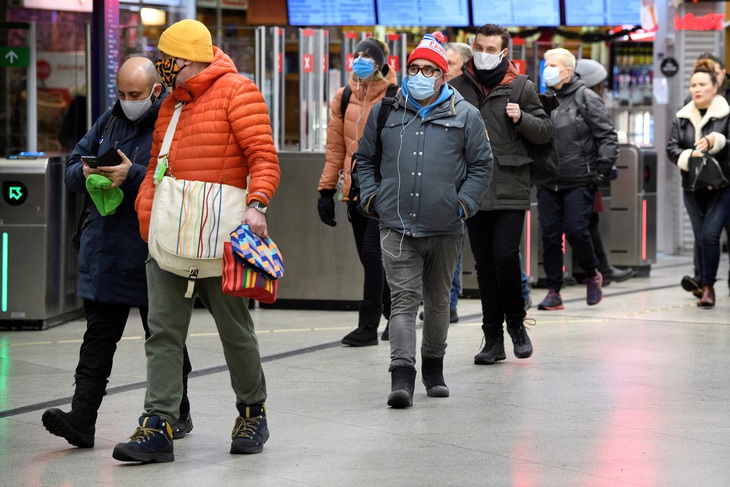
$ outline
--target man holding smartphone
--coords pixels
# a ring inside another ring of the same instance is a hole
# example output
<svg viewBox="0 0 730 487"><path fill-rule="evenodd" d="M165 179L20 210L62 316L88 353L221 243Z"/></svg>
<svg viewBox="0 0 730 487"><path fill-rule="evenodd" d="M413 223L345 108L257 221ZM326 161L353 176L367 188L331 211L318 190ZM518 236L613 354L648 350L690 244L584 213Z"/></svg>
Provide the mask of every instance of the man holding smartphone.
<svg viewBox="0 0 730 487"><path fill-rule="evenodd" d="M147 337L147 289L145 263L148 253L147 244L141 239L134 202L149 161L154 126L161 102L166 95L153 63L148 58L134 57L126 61L118 70L117 83L119 99L111 110L104 112L70 154L65 172L65 183L73 192L86 193L89 176L109 178L109 189L120 188L123 194L121 202L111 215L101 211L87 198L85 205L88 211L80 234L78 295L84 302L87 324L75 373L75 388L70 413L54 408L44 412L42 419L47 430L81 449L94 447L95 422L111 371L116 344L122 337L131 308L138 306ZM186 421L178 428L183 436L192 429L186 393L181 405ZM95 169L81 160L98 155L91 163L110 160L110 166L98 165ZM185 349L185 366L181 372L186 377L191 367Z"/></svg>

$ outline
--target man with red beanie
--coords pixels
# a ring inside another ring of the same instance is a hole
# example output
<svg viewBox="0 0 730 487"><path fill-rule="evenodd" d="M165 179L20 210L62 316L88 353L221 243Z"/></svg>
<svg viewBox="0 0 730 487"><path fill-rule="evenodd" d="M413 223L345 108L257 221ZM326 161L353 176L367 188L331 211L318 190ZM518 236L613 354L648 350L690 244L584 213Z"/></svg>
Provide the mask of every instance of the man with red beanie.
<svg viewBox="0 0 730 487"><path fill-rule="evenodd" d="M479 203L489 184L492 170L492 155L483 120L478 111L443 81L448 65L440 34L426 34L409 57L402 89L393 104L378 103L372 108L356 156L361 185L361 207L366 213L379 215L383 262L391 292L390 340L391 352L390 369L392 386L387 405L397 409L412 406L416 373L416 317L421 299L425 306L421 351L422 377L428 397L445 397L450 395L442 374L449 320L450 289L463 235L463 221L478 211ZM380 110L388 110L388 118L377 142L377 122Z"/></svg>
<svg viewBox="0 0 730 487"><path fill-rule="evenodd" d="M158 45L161 57L156 64L158 74L172 91L162 104L155 127L150 162L135 203L142 239L148 240L156 172L181 179L226 184L248 189L247 208L241 222L262 238L267 237L266 209L279 183L280 171L266 104L262 95L253 82L240 75L231 58L212 44L211 34L205 25L195 20L183 20L164 30ZM269 435L265 408L266 386L253 321L248 309L248 299L222 294L221 276L191 280L163 270L153 258L145 264L149 291L149 326L151 335L145 342L147 361L147 387L144 409L138 427L127 443L120 443L114 448L113 457L120 461L143 462L170 462L174 460L171 424L177 419L183 386L181 373L184 347L196 294L214 318L221 339L235 397L238 414L233 430L230 454L260 453ZM166 132L177 108L179 117L169 150L158 159ZM191 282L195 293L186 293Z"/></svg>

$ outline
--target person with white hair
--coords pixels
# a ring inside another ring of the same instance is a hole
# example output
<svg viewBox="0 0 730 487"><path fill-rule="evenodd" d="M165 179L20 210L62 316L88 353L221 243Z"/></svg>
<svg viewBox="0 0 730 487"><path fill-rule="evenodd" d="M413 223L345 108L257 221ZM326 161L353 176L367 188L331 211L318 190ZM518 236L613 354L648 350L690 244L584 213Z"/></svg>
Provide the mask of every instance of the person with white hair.
<svg viewBox="0 0 730 487"><path fill-rule="evenodd" d="M603 298L603 279L589 230L589 224L596 190L608 187L610 183L610 174L618 154L618 139L609 113L601 98L594 92L586 88L586 84L579 76L575 76L576 58L571 52L563 48L550 49L544 54L545 68L542 77L548 87L547 93L556 95L560 104L551 114L553 125L553 135L559 156L559 175L556 184L538 186L537 195L543 246L543 258L548 294L538 307L542 311L564 309L560 293L563 283L563 235L564 233L586 275L586 304L597 305Z"/></svg>

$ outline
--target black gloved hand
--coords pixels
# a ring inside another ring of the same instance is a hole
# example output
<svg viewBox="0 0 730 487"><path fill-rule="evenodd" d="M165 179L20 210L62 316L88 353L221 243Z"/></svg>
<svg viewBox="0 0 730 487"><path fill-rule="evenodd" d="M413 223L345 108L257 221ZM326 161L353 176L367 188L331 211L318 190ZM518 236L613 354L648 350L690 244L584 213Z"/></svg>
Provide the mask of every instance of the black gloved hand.
<svg viewBox="0 0 730 487"><path fill-rule="evenodd" d="M593 185L595 190L609 189L611 180L610 174L597 173L594 178Z"/></svg>
<svg viewBox="0 0 730 487"><path fill-rule="evenodd" d="M336 226L335 215L335 203L333 197L335 193L335 189L324 189L319 191L320 195L318 202L318 208L319 216L322 222L332 227Z"/></svg>

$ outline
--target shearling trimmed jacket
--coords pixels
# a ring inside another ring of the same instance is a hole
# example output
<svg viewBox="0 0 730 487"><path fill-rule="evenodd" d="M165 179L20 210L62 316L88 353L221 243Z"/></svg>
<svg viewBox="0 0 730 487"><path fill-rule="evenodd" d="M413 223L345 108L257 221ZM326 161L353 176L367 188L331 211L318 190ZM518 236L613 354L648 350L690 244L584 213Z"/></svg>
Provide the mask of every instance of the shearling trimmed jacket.
<svg viewBox="0 0 730 487"><path fill-rule="evenodd" d="M683 188L687 189L689 185L688 175L689 159L694 148L694 144L706 135L713 134L716 142L708 152L719 162L725 176L730 179L730 170L729 153L727 143L727 138L729 123L730 108L725 98L717 94L713 99L704 116L702 116L692 100L677 112L671 130L667 145L667 154L669 159L681 169L682 183Z"/></svg>
<svg viewBox="0 0 730 487"><path fill-rule="evenodd" d="M169 152L169 174L179 179L221 183L246 189L249 175L247 205L257 200L267 206L279 184L280 172L277 153L273 141L268 109L262 94L251 80L240 75L230 57L214 46L214 60L205 70L186 80L185 84L176 87L161 106L154 134L150 161L136 201L142 238L147 242L154 191L153 177L163 139L178 100L185 101Z"/></svg>

